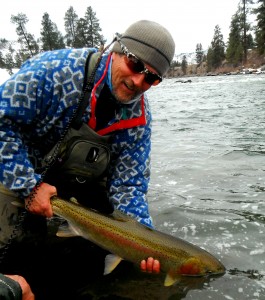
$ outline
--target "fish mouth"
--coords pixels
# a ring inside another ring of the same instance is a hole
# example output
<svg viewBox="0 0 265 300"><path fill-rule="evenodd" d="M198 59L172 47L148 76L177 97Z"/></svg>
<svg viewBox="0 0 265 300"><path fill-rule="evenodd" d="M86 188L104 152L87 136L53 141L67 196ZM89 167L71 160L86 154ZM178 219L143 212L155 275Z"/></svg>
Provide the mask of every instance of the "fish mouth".
<svg viewBox="0 0 265 300"><path fill-rule="evenodd" d="M218 277L224 275L226 272L225 268L224 270L217 271L215 272L211 271L207 271L205 275L206 276L215 276L213 277L217 276Z"/></svg>
<svg viewBox="0 0 265 300"><path fill-rule="evenodd" d="M226 269L218 270L219 271L212 271L208 270L203 273L199 274L182 274L182 276L189 277L219 277L223 276L226 272Z"/></svg>
<svg viewBox="0 0 265 300"><path fill-rule="evenodd" d="M206 269L205 271L205 275L203 276L218 277L224 275L226 273L226 269L222 264L218 269L213 271L213 270Z"/></svg>

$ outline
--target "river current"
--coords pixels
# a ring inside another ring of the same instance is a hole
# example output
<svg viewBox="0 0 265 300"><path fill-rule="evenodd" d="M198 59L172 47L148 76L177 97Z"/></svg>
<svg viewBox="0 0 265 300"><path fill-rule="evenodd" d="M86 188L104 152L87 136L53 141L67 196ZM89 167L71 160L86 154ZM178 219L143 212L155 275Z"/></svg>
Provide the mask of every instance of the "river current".
<svg viewBox="0 0 265 300"><path fill-rule="evenodd" d="M152 176L149 195L150 209L157 229L189 241L205 249L221 260L227 270L224 276L195 287L187 285L185 292L172 294L164 299L265 299L265 121L265 75L253 75L247 75L204 77L192 77L190 83L181 83L174 79L167 79L160 85L152 89L148 93L153 115L152 158Z"/></svg>

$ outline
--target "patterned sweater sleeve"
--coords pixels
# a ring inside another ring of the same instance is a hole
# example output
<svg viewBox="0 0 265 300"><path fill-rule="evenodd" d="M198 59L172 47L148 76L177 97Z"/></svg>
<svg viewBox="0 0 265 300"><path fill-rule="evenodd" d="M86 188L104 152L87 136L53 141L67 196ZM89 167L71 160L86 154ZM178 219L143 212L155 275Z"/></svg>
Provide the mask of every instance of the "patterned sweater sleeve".
<svg viewBox="0 0 265 300"><path fill-rule="evenodd" d="M23 141L22 128L30 124L34 117L32 111L36 110L36 103L28 98L23 91L24 90L30 88L23 80L23 73L21 72L12 77L0 87L0 102L1 100L0 114L0 182L9 189L23 196L27 196L27 191L31 190L36 184L40 177L39 175L35 174L33 167L28 157L27 148Z"/></svg>
<svg viewBox="0 0 265 300"><path fill-rule="evenodd" d="M148 123L144 126L141 126L122 131L116 134L114 144L117 157L114 161L111 169L110 188L110 199L114 205L114 207L135 218L141 223L153 228L152 219L149 213L147 198L147 194L150 177L150 165L151 135L151 115L149 111Z"/></svg>
<svg viewBox="0 0 265 300"><path fill-rule="evenodd" d="M41 53L25 62L21 69L0 87L0 182L7 188L18 194L22 198L27 197L40 179L41 175L35 172L36 166L41 158L41 151L43 151L56 143L72 115L74 107L81 93L84 75L84 67L88 51L84 49L64 49L55 51Z"/></svg>

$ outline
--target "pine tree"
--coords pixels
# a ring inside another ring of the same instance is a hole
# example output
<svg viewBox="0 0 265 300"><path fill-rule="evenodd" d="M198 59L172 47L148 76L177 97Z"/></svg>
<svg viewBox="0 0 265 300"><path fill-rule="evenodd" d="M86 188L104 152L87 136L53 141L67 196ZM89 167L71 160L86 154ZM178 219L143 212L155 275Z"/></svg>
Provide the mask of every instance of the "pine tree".
<svg viewBox="0 0 265 300"><path fill-rule="evenodd" d="M207 53L206 57L207 65L207 72L208 72L212 71L213 65L213 51L212 47L209 47Z"/></svg>
<svg viewBox="0 0 265 300"><path fill-rule="evenodd" d="M5 68L5 62L4 57L2 51L0 51L0 68Z"/></svg>
<svg viewBox="0 0 265 300"><path fill-rule="evenodd" d="M42 50L46 51L51 50L61 49L66 47L65 46L63 36L59 31L56 24L50 20L49 14L48 13L44 13L41 24L42 26L41 34Z"/></svg>
<svg viewBox="0 0 265 300"><path fill-rule="evenodd" d="M11 43L9 43L8 49L8 53L6 54L4 59L5 63L5 67L8 71L8 72L11 76L13 73L12 69L17 67L15 63L13 58L15 51L12 47Z"/></svg>
<svg viewBox="0 0 265 300"><path fill-rule="evenodd" d="M97 19L96 14L92 9L90 5L86 11L84 18L80 18L77 25L77 29L78 35L76 36L75 47L97 47L99 48L105 41L103 37L100 33L102 31L99 24L99 20Z"/></svg>
<svg viewBox="0 0 265 300"><path fill-rule="evenodd" d="M5 68L5 62L4 53L7 48L8 42L5 38L1 38L0 41L0 68ZM1 51L5 50L4 51L4 52Z"/></svg>
<svg viewBox="0 0 265 300"><path fill-rule="evenodd" d="M247 61L247 52L250 45L249 44L250 38L248 33L250 29L250 25L248 21L247 23L247 17L250 11L250 5L254 4L253 3L253 0L242 0L242 6L239 5L238 12L240 14L241 20L242 36L243 54L243 60L245 64Z"/></svg>
<svg viewBox="0 0 265 300"><path fill-rule="evenodd" d="M231 21L230 30L227 47L226 53L226 57L227 61L235 67L242 63L244 56L244 46L243 42L242 33L241 18L238 12L234 14Z"/></svg>
<svg viewBox="0 0 265 300"><path fill-rule="evenodd" d="M73 47L77 48L81 48L86 46L86 40L87 36L86 31L86 20L84 18L80 18L77 23L77 35L75 36L75 40L73 42Z"/></svg>
<svg viewBox="0 0 265 300"><path fill-rule="evenodd" d="M246 63L247 61L247 53L249 48L254 46L251 44L252 38L251 34L249 33L251 28L250 24L247 20L247 18L250 12L251 5L253 4L253 0L240 0L238 7L237 13L238 17L238 20L241 32L241 41L240 46L244 47L243 48L243 62Z"/></svg>
<svg viewBox="0 0 265 300"><path fill-rule="evenodd" d="M99 20L97 19L96 14L92 9L90 5L87 9L85 16L85 20L86 18L88 22L88 31L89 43L90 47L100 47L104 41L102 39L102 35L99 33L102 31L99 24Z"/></svg>
<svg viewBox="0 0 265 300"><path fill-rule="evenodd" d="M0 38L0 50L6 49L6 47L7 47L9 42L7 42L9 41L4 38Z"/></svg>
<svg viewBox="0 0 265 300"><path fill-rule="evenodd" d="M21 61L23 61L29 57L34 55L38 53L39 51L39 47L33 35L27 32L25 26L28 21L27 15L20 13L16 16L12 15L11 18L11 23L17 25L16 30L16 32L18 36L18 41L21 47L20 51Z"/></svg>
<svg viewBox="0 0 265 300"><path fill-rule="evenodd" d="M255 39L256 44L258 52L262 55L265 54L265 0L258 0L258 3L260 3L259 7L254 10L254 11L257 15L256 19L257 21L257 25L255 31L256 38Z"/></svg>
<svg viewBox="0 0 265 300"><path fill-rule="evenodd" d="M66 45L70 47L74 47L77 34L78 16L74 10L72 6L70 6L70 7L65 14L64 21L66 35L65 36L66 41Z"/></svg>
<svg viewBox="0 0 265 300"><path fill-rule="evenodd" d="M187 69L187 60L185 54L182 59L181 66L182 71L184 75L186 75Z"/></svg>
<svg viewBox="0 0 265 300"><path fill-rule="evenodd" d="M207 54L207 59L208 69L211 70L220 67L225 57L225 45L223 41L223 36L220 29L219 25L216 25L214 31L214 35L213 39L211 43L211 46L208 51L210 50L210 52L208 56Z"/></svg>
<svg viewBox="0 0 265 300"><path fill-rule="evenodd" d="M202 47L202 44L200 43L199 42L196 46L196 63L199 65L203 62L204 54Z"/></svg>
<svg viewBox="0 0 265 300"><path fill-rule="evenodd" d="M229 38L227 48L226 55L227 61L233 65L233 66L237 66L242 63L246 64L247 60L247 53L248 49L253 48L253 40L252 36L250 32L251 26L247 20L247 16L249 13L250 8L249 7L250 4L254 4L252 0L242 0L242 7L239 3L237 11L232 17L230 28Z"/></svg>

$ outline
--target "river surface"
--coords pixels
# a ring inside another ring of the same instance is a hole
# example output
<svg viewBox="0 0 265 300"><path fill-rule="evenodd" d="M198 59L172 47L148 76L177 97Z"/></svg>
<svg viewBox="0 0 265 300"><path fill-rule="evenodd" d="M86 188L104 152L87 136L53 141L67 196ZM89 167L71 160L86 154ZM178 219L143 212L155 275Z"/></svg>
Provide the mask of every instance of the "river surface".
<svg viewBox="0 0 265 300"><path fill-rule="evenodd" d="M202 285L198 288L188 290L185 295L173 297L169 299L265 299L265 134L265 75L254 75L246 75L190 78L192 83L181 83L170 78L148 92L153 113L152 174L149 196L151 212L157 229L187 240L207 250L221 260L227 270L225 275Z"/></svg>

